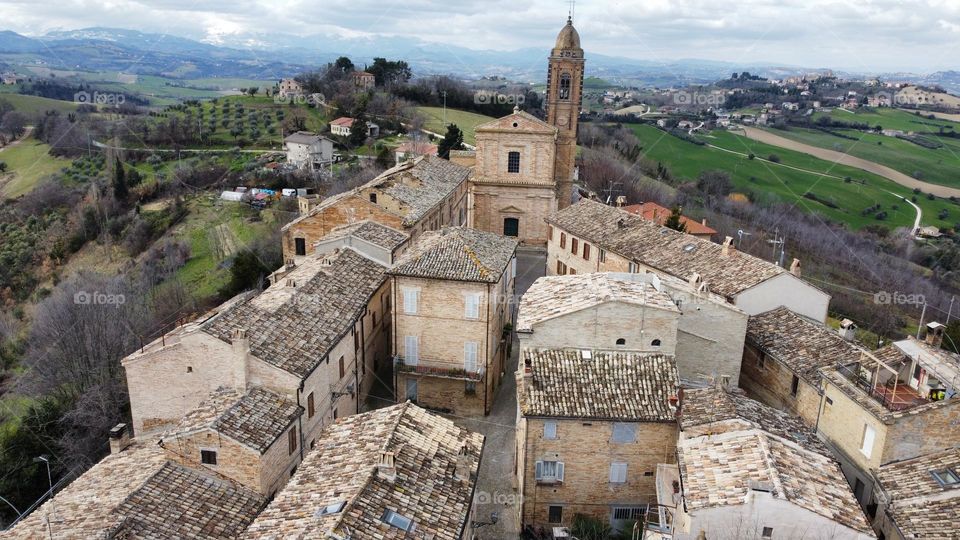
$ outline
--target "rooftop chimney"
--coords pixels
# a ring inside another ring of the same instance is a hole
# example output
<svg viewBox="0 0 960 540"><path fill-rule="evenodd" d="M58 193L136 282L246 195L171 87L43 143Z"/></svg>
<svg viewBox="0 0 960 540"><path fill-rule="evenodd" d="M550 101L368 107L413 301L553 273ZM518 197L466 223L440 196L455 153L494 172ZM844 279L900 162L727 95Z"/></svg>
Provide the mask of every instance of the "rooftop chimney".
<svg viewBox="0 0 960 540"><path fill-rule="evenodd" d="M377 465L377 476L382 479L392 483L395 481L396 477L395 454L391 451L382 451Z"/></svg>
<svg viewBox="0 0 960 540"><path fill-rule="evenodd" d="M855 337L855 331L857 327L854 322L846 318L842 320L838 329L838 332L841 337L847 341L854 341Z"/></svg>
<svg viewBox="0 0 960 540"><path fill-rule="evenodd" d="M702 282L702 277L699 273L693 272L688 279L688 282L690 286L695 288L699 286Z"/></svg>
<svg viewBox="0 0 960 540"><path fill-rule="evenodd" d="M733 240L731 236L726 236L722 244L722 254L725 256L729 255L733 250Z"/></svg>
<svg viewBox="0 0 960 540"><path fill-rule="evenodd" d="M798 277L802 276L801 275L801 264L800 259L794 258L790 266L790 273Z"/></svg>
<svg viewBox="0 0 960 540"><path fill-rule="evenodd" d="M626 197L622 195L619 195L616 199L616 206L618 207L622 207L625 205L626 201Z"/></svg>
<svg viewBox="0 0 960 540"><path fill-rule="evenodd" d="M109 439L111 454L116 454L126 449L132 442L127 424L121 422L111 429L109 433Z"/></svg>
<svg viewBox="0 0 960 540"><path fill-rule="evenodd" d="M945 326L938 322L931 322L926 325L927 331L925 339L926 343L936 348L940 348L942 343Z"/></svg>
<svg viewBox="0 0 960 540"><path fill-rule="evenodd" d="M234 385L236 389L242 392L246 391L248 382L250 358L249 340L245 329L234 329L231 335L231 341L235 358L234 371Z"/></svg>
<svg viewBox="0 0 960 540"><path fill-rule="evenodd" d="M455 470L455 478L463 482L469 482L472 465L472 460L469 454L469 449L467 444L465 441L461 446L457 456Z"/></svg>
<svg viewBox="0 0 960 540"><path fill-rule="evenodd" d="M622 217L617 220L617 229L621 229L625 228L626 224L626 219Z"/></svg>

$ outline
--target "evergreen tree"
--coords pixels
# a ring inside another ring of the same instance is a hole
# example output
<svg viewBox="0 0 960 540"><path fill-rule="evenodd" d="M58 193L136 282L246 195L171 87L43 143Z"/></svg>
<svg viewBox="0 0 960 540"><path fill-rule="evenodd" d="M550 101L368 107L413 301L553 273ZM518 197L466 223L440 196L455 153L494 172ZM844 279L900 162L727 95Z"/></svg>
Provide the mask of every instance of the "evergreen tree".
<svg viewBox="0 0 960 540"><path fill-rule="evenodd" d="M124 168L122 163L119 158L116 158L115 162L113 178L112 184L114 196L118 201L125 201L129 194L128 187L125 176Z"/></svg>
<svg viewBox="0 0 960 540"><path fill-rule="evenodd" d="M463 150L463 134L456 124L451 124L447 126L447 131L444 138L438 145L438 156L449 160L450 150Z"/></svg>
<svg viewBox="0 0 960 540"><path fill-rule="evenodd" d="M354 120L350 130L349 138L349 142L353 147L358 147L363 145L367 137L368 128L364 112L361 111L354 115Z"/></svg>
<svg viewBox="0 0 960 540"><path fill-rule="evenodd" d="M685 223L681 220L682 216L681 210L679 206L674 206L671 211L670 215L664 223L665 227L681 232L686 232L686 228Z"/></svg>

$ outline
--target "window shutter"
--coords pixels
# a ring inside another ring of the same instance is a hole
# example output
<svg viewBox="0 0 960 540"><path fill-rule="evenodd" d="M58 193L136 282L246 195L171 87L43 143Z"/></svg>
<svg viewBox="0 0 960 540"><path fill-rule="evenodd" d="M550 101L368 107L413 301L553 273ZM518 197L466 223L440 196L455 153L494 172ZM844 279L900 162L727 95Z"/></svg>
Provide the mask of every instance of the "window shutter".
<svg viewBox="0 0 960 540"><path fill-rule="evenodd" d="M418 336L405 336L405 346L404 359L407 364L414 366L418 364L419 357L418 356Z"/></svg>
<svg viewBox="0 0 960 540"><path fill-rule="evenodd" d="M542 471L543 467L543 462L541 461L536 461L535 466L535 479L538 480L542 479L543 477Z"/></svg>
<svg viewBox="0 0 960 540"><path fill-rule="evenodd" d="M403 288L404 312L408 314L416 314L418 311L418 290L414 288Z"/></svg>
<svg viewBox="0 0 960 540"><path fill-rule="evenodd" d="M564 463L562 462L557 462L556 467L556 477L557 481L563 481L564 477Z"/></svg>
<svg viewBox="0 0 960 540"><path fill-rule="evenodd" d="M610 464L609 478L610 483L625 483L626 481L627 464L620 462L615 462Z"/></svg>
<svg viewBox="0 0 960 540"><path fill-rule="evenodd" d="M544 422L544 438L549 440L553 440L557 438L557 426L556 422L550 421Z"/></svg>
<svg viewBox="0 0 960 540"><path fill-rule="evenodd" d="M465 296L465 317L469 319L475 319L479 318L479 311L480 295L476 293L470 293Z"/></svg>
<svg viewBox="0 0 960 540"><path fill-rule="evenodd" d="M475 342L466 342L464 346L464 369L468 372L473 373L478 371L477 364L477 356L478 344Z"/></svg>

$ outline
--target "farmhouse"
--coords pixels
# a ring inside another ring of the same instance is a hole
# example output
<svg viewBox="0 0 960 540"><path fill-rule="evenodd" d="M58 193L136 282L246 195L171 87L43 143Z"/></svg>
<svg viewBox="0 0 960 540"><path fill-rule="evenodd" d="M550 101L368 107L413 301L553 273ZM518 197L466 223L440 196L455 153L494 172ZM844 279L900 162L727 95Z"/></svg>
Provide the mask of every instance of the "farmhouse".
<svg viewBox="0 0 960 540"><path fill-rule="evenodd" d="M332 134L336 136L349 137L355 120L353 118L345 117L340 117L330 122L329 126ZM371 122L367 121L367 137L371 137L375 138L379 136L379 126Z"/></svg>
<svg viewBox="0 0 960 540"><path fill-rule="evenodd" d="M311 132L299 131L286 137L284 141L287 154L287 162L299 168L312 170L318 166L333 162L334 143L329 139Z"/></svg>
<svg viewBox="0 0 960 540"><path fill-rule="evenodd" d="M356 88L363 90L369 90L375 86L375 78L374 74L364 71L355 71L351 73L351 78Z"/></svg>
<svg viewBox="0 0 960 540"><path fill-rule="evenodd" d="M301 84L292 78L285 78L280 81L278 85L278 96L286 98L295 97L304 95L304 90Z"/></svg>

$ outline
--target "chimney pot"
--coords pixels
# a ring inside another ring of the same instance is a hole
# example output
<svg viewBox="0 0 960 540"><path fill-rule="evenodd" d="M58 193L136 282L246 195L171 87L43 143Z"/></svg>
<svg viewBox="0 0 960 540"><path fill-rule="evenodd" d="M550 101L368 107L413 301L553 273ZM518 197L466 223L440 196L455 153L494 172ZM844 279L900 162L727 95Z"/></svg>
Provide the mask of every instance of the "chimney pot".
<svg viewBox="0 0 960 540"><path fill-rule="evenodd" d="M115 454L121 452L131 445L132 442L127 423L119 423L109 431L109 439L111 454Z"/></svg>
<svg viewBox="0 0 960 540"><path fill-rule="evenodd" d="M395 454L391 451L382 451L377 466L377 476L382 479L392 483L395 481L396 477Z"/></svg>
<svg viewBox="0 0 960 540"><path fill-rule="evenodd" d="M730 254L733 248L733 240L731 236L726 236L722 244L722 254L726 256Z"/></svg>
<svg viewBox="0 0 960 540"><path fill-rule="evenodd" d="M791 264L790 268L790 272L796 276L800 277L801 273L801 264L800 259L794 258Z"/></svg>

